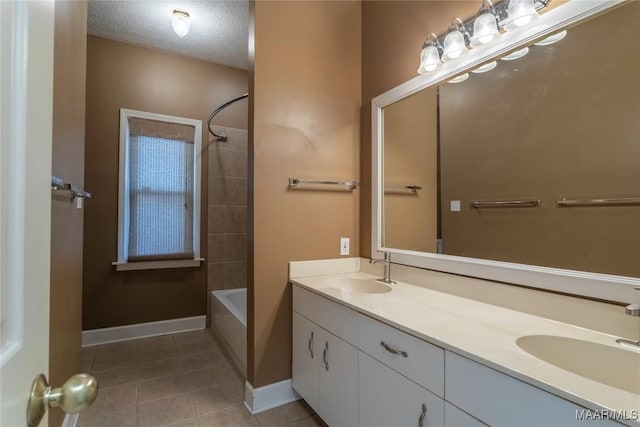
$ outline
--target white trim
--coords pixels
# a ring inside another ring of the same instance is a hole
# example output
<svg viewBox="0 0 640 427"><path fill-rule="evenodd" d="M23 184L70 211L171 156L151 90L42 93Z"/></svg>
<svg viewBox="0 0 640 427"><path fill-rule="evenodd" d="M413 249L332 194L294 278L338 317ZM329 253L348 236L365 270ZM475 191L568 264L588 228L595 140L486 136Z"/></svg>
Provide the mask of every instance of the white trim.
<svg viewBox="0 0 640 427"><path fill-rule="evenodd" d="M80 413L67 413L64 419L61 427L76 427Z"/></svg>
<svg viewBox="0 0 640 427"><path fill-rule="evenodd" d="M195 267L199 267L204 258L196 258L198 259L171 260L142 262L113 262L112 265L116 266L116 271L148 270L153 269L167 269L176 268Z"/></svg>
<svg viewBox="0 0 640 427"><path fill-rule="evenodd" d="M98 329L82 331L82 347L91 346L135 339L189 331L200 330L206 328L206 315L152 322L130 325Z"/></svg>
<svg viewBox="0 0 640 427"><path fill-rule="evenodd" d="M200 253L201 187L201 165L202 157L201 153L202 141L202 121L193 119L146 112L121 108L120 113L119 167L118 214L118 239L117 261L113 262L118 271L151 269L160 268L176 268L200 266L193 263L201 260ZM175 262L170 266L157 266L151 262L139 263L130 263L136 266L127 267L127 256L128 252L129 214L129 166L128 152L129 138L129 121L131 117L194 126L194 183L193 206L193 243L194 259L191 263Z"/></svg>
<svg viewBox="0 0 640 427"><path fill-rule="evenodd" d="M244 405L251 414L256 414L301 399L301 396L292 388L292 380L290 379L260 387L255 389L247 380L245 383L245 398Z"/></svg>
<svg viewBox="0 0 640 427"><path fill-rule="evenodd" d="M372 99L372 235L371 258L380 258L380 251L392 252L394 262L407 265L537 288L614 301L626 302L635 300L637 292L633 288L640 286L640 278L634 278L520 264L386 248L382 246L382 200L377 191L382 188L383 108L422 90L436 85L466 70L470 69L543 38L562 29L622 4L625 0L571 0L542 15L537 26L519 31L505 33L495 45L485 49L474 49L462 60L442 64L434 73L418 76Z"/></svg>

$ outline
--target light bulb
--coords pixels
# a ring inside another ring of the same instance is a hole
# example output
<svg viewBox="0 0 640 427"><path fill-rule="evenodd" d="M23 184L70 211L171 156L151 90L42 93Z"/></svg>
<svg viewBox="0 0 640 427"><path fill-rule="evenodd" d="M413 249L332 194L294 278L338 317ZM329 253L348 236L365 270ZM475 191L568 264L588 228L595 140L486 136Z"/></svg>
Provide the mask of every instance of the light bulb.
<svg viewBox="0 0 640 427"><path fill-rule="evenodd" d="M525 27L534 23L539 19L539 15L535 8L533 0L509 0L507 22L505 26L506 30L510 31Z"/></svg>
<svg viewBox="0 0 640 427"><path fill-rule="evenodd" d="M493 62L488 63L481 66L471 71L471 72L476 73L482 73L487 72L492 70L497 66L497 62L493 60Z"/></svg>
<svg viewBox="0 0 640 427"><path fill-rule="evenodd" d="M189 32L190 28L190 18L189 14L185 11L179 10L174 10L172 18L172 26L174 31L179 37L183 37Z"/></svg>
<svg viewBox="0 0 640 427"><path fill-rule="evenodd" d="M423 74L434 71L438 66L441 63L437 47L433 46L428 46L423 49L421 53L420 64L418 71L419 74Z"/></svg>
<svg viewBox="0 0 640 427"><path fill-rule="evenodd" d="M515 51L510 54L500 58L502 60L509 61L518 59L523 57L528 54L530 48L526 47L525 48Z"/></svg>
<svg viewBox="0 0 640 427"><path fill-rule="evenodd" d="M473 35L471 39L471 45L474 47L478 47L489 43L496 39L499 35L496 18L492 13L488 12L482 14L477 17L474 23L474 28Z"/></svg>
<svg viewBox="0 0 640 427"><path fill-rule="evenodd" d="M443 62L454 60L464 55L468 51L466 47L464 37L462 33L458 29L448 33L444 41L444 49L442 59Z"/></svg>
<svg viewBox="0 0 640 427"><path fill-rule="evenodd" d="M448 81L448 83L457 83L462 82L468 79L469 78L469 74L467 73L460 75Z"/></svg>
<svg viewBox="0 0 640 427"><path fill-rule="evenodd" d="M558 33L552 35L536 43L535 44L535 45L540 46L545 46L553 44L561 40L567 35L567 31L565 30Z"/></svg>

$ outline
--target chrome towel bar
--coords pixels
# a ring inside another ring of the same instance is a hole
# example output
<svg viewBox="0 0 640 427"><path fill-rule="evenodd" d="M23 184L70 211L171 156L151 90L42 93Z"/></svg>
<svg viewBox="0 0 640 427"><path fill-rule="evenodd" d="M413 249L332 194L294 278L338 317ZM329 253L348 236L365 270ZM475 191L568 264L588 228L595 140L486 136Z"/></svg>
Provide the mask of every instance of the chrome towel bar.
<svg viewBox="0 0 640 427"><path fill-rule="evenodd" d="M80 199L90 199L92 194L72 184L66 183L61 179L55 176L51 176L51 191L69 191L71 195L71 199L73 200L77 198Z"/></svg>
<svg viewBox="0 0 640 427"><path fill-rule="evenodd" d="M289 188L296 188L300 184L323 185L330 185L345 186L352 190L357 188L360 184L356 181L344 181L322 180L309 179L293 178L289 178Z"/></svg>
<svg viewBox="0 0 640 427"><path fill-rule="evenodd" d="M385 188L385 194L417 194L417 191L422 189L422 187L417 185L407 185L405 186L391 187Z"/></svg>
<svg viewBox="0 0 640 427"><path fill-rule="evenodd" d="M541 200L537 199L532 199L530 200L516 200L494 201L475 201L470 204L471 207L476 209L481 208L512 207L534 207L541 206Z"/></svg>
<svg viewBox="0 0 640 427"><path fill-rule="evenodd" d="M556 201L556 203L559 207L586 206L594 206L607 205L611 206L634 205L640 205L640 197L633 198L613 198L591 199L568 199L564 198L560 200Z"/></svg>

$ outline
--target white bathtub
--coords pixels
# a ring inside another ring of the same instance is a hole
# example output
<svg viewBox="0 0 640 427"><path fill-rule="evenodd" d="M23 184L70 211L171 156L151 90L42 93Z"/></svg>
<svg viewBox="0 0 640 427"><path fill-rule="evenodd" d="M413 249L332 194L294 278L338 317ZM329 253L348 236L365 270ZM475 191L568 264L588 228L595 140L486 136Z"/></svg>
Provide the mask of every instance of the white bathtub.
<svg viewBox="0 0 640 427"><path fill-rule="evenodd" d="M247 293L246 289L233 289L229 290L211 291L212 327L217 333L225 347L242 373L246 376L246 352L247 340L246 323L247 301Z"/></svg>

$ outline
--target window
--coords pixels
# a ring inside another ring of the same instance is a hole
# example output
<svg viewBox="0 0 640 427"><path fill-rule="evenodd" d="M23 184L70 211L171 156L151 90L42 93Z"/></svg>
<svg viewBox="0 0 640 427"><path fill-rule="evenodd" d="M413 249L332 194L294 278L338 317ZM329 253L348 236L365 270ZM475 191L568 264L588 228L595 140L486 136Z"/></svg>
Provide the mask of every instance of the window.
<svg viewBox="0 0 640 427"><path fill-rule="evenodd" d="M198 266L201 260L200 255L200 157L202 126L201 121L124 109L120 110L120 162L118 260L114 263L118 270L188 267Z"/></svg>

